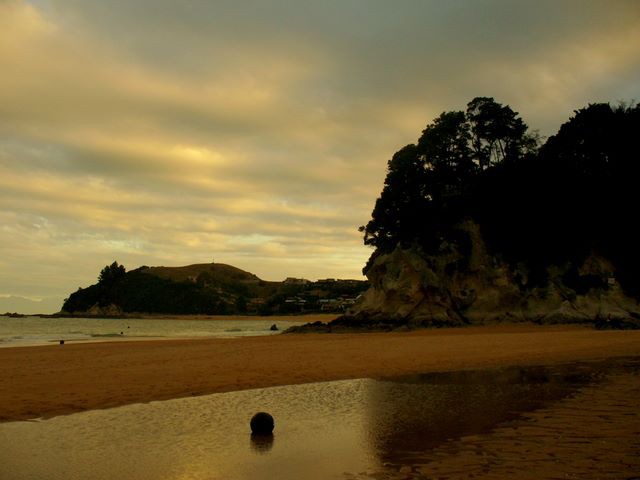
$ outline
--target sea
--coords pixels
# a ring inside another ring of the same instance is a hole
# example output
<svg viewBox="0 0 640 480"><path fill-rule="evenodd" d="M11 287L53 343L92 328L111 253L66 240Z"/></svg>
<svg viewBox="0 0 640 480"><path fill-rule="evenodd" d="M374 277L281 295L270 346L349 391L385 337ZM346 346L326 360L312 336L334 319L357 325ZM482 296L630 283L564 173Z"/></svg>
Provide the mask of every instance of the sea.
<svg viewBox="0 0 640 480"><path fill-rule="evenodd" d="M5 347L48 345L58 344L62 340L72 342L119 341L142 339L220 338L227 338L251 336L274 335L291 326L304 324L299 317L294 317L290 320L266 317L255 317L203 319L193 319L173 318L149 319L47 318L29 316L20 318L0 317L0 348ZM275 323L279 330L270 330Z"/></svg>

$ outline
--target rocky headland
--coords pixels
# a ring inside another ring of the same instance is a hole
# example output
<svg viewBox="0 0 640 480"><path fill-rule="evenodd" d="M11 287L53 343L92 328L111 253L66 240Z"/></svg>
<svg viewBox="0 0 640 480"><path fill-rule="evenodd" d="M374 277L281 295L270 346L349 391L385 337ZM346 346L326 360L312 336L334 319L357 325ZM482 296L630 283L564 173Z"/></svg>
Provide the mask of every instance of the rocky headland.
<svg viewBox="0 0 640 480"><path fill-rule="evenodd" d="M629 220L629 208L639 202L636 183L640 176L632 132L640 128L640 106L612 108L609 104L593 104L579 111L542 145L510 107L500 105L491 98L479 97L469 102L466 112L445 112L424 130L417 143L400 148L389 162L384 187L367 225L362 227L364 242L375 250L363 270L371 285L348 312L329 324L318 323L290 329L296 331L390 330L513 322L592 324L598 328L640 328L640 284L637 273L640 269L639 235Z"/></svg>
<svg viewBox="0 0 640 480"><path fill-rule="evenodd" d="M610 261L594 253L590 254L577 269L579 274L576 279L570 274L575 268L570 264L548 268L548 283L544 286L526 289L528 271L524 265L514 268L498 256L489 254L477 224L470 221L460 224L458 230L469 238L470 252L462 252L460 246L452 242L443 242L438 254L427 254L418 246L404 248L398 245L393 251L375 257L367 272L370 287L346 314L327 324L319 322L289 329L296 332L335 332L357 330L388 330L475 325L509 322L528 322L542 324L572 323L591 324L599 328L640 328L640 306L636 300L625 294L615 276L615 269Z"/></svg>

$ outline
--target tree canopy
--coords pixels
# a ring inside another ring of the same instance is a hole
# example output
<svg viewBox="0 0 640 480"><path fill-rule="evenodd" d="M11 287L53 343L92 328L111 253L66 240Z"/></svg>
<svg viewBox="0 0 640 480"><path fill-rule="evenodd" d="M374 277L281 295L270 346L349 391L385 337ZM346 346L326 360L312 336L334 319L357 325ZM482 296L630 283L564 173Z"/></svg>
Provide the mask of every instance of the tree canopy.
<svg viewBox="0 0 640 480"><path fill-rule="evenodd" d="M463 219L471 219L478 223L489 249L513 264L523 262L531 269L531 282L543 283L545 267L572 262L577 265L592 251L605 255L615 264L620 279L627 291L640 297L640 280L635 280L640 263L637 247L640 240L631 216L640 199L637 183L640 178L640 150L636 140L640 131L640 107L634 105L613 107L608 104L593 104L578 110L542 147L516 112L491 98L477 97L468 103L466 111L444 112L425 128L417 143L404 146L389 161L384 187L375 204L370 221L361 228L365 244L375 247L373 257L401 245L418 244L427 251L436 249L443 238L451 238L454 227Z"/></svg>
<svg viewBox="0 0 640 480"><path fill-rule="evenodd" d="M106 286L110 286L116 283L120 280L123 279L126 273L126 269L123 265L119 265L117 261L115 261L110 265L105 266L101 271L98 278L98 284Z"/></svg>
<svg viewBox="0 0 640 480"><path fill-rule="evenodd" d="M499 104L493 98L479 97L470 101L466 112L458 111L444 112L425 128L417 143L408 145L399 150L388 163L388 171L383 190L375 205L371 221L359 229L365 233L365 243L386 251L399 243L436 238L440 230L459 217L463 201L476 177L488 168L506 160L520 158L526 153L535 152L536 142L534 137L527 134L527 126L510 107Z"/></svg>

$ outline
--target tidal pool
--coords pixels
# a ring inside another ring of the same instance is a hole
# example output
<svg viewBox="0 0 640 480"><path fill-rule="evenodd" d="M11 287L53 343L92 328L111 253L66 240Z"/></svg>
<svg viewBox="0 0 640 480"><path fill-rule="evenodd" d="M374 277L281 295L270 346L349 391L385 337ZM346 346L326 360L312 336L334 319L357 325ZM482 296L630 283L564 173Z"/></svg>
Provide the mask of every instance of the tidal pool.
<svg viewBox="0 0 640 480"><path fill-rule="evenodd" d="M439 373L388 379L362 379L269 388L226 393L85 412L43 420L0 424L0 479L117 479L121 480L244 479L276 479L385 478L386 473L401 471L403 466L426 461L436 447L465 436L481 434L518 419L524 414L566 398L583 388L592 387L607 375L610 365L574 364L551 367L535 367ZM254 412L263 410L274 415L276 425L273 437L254 437L250 436L249 421Z"/></svg>

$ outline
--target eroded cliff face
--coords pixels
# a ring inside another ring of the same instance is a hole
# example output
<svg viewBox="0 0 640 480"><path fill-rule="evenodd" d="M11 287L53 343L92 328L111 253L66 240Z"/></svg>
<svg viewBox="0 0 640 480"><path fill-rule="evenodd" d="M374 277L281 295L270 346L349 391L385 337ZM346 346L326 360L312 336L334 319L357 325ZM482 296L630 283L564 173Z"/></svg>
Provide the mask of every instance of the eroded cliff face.
<svg viewBox="0 0 640 480"><path fill-rule="evenodd" d="M121 308L114 304L110 304L106 306L101 306L97 303L85 312L73 312L73 316L78 316L95 317L100 318L121 317L125 315Z"/></svg>
<svg viewBox="0 0 640 480"><path fill-rule="evenodd" d="M372 286L339 322L366 325L383 324L413 327L476 324L505 321L531 321L545 323L621 322L639 324L640 308L636 301L624 295L615 278L615 269L607 260L592 253L578 269L577 281L589 286L576 290L563 281L572 264L548 269L549 281L545 287L526 288L528 271L522 266L511 267L498 257L488 254L478 226L471 222L463 222L458 229L467 240L463 244L443 241L437 254L427 255L417 247L396 249L375 259L367 273Z"/></svg>

